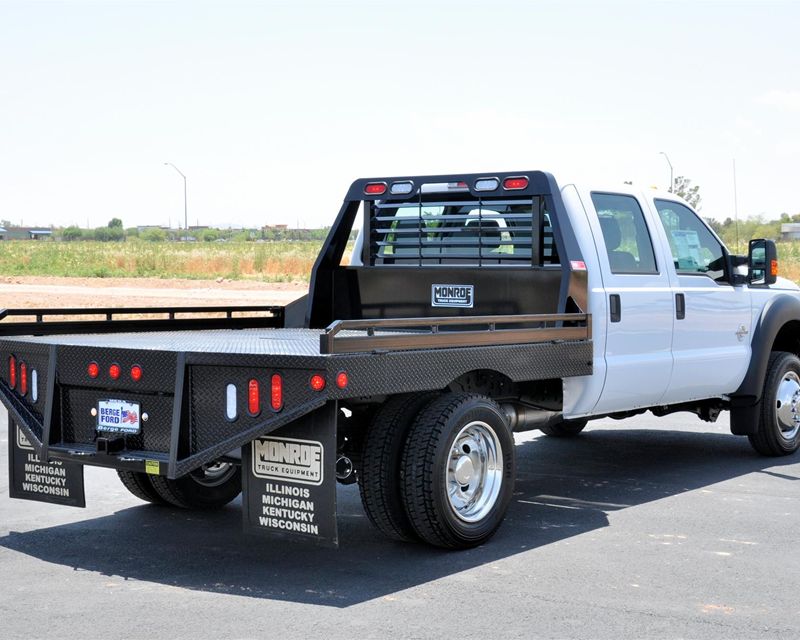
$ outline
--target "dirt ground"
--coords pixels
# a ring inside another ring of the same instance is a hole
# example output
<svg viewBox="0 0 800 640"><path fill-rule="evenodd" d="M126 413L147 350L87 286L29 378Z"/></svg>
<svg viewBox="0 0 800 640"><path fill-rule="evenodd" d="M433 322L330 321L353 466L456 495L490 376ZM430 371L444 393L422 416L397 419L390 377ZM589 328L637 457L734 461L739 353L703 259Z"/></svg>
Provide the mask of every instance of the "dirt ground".
<svg viewBox="0 0 800 640"><path fill-rule="evenodd" d="M170 307L206 305L213 306L238 305L285 305L307 292L307 285L292 283L263 283L246 281L216 280L192 280L145 278L93 278L15 277L0 277L0 309L91 307L135 307L139 306Z"/></svg>

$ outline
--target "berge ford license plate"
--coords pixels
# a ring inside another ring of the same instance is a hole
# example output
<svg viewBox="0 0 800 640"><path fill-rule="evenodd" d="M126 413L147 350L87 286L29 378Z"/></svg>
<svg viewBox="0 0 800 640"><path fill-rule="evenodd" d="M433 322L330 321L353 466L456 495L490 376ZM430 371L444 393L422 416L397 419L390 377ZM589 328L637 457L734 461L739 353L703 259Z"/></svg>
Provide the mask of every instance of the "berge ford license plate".
<svg viewBox="0 0 800 640"><path fill-rule="evenodd" d="M140 431L140 404L136 403L113 399L98 401L97 430L107 432L127 434L138 434Z"/></svg>

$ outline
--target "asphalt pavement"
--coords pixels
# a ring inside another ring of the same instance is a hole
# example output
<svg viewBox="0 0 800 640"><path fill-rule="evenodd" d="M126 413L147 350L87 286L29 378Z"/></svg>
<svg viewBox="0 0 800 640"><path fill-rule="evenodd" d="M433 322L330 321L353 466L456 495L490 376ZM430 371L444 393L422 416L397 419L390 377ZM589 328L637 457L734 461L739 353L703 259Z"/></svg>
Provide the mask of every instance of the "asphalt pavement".
<svg viewBox="0 0 800 640"><path fill-rule="evenodd" d="M726 415L716 424L706 424L685 413L658 419L648 416L592 423L580 438L560 441L535 432L517 437L518 479L513 502L503 527L489 543L472 551L450 552L384 540L370 525L363 512L355 485L338 488L340 549L323 549L243 535L240 499L216 513L183 512L146 504L129 495L111 470L86 467L86 510L8 499L7 418L0 419L0 632L3 638L287 638L686 638L800 638L800 479L800 454L774 460L756 456L745 439L729 435Z"/></svg>

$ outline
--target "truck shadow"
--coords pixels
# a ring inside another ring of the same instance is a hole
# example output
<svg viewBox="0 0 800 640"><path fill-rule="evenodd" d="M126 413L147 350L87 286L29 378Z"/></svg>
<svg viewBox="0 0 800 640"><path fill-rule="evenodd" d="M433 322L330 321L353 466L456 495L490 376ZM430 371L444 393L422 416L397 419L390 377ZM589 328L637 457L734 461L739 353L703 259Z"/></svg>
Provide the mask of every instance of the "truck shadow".
<svg viewBox="0 0 800 640"><path fill-rule="evenodd" d="M129 508L108 516L22 533L12 532L0 540L0 546L52 563L108 575L202 591L338 607L353 605L607 526L608 513L668 497L755 472L767 473L782 481L800 480L795 474L780 472L780 466L796 464L798 458L765 459L752 452L746 440L723 434L604 428L590 431L570 441L541 437L526 441L517 447L518 477L514 499L503 527L491 541L481 548L460 552L444 552L421 545L388 542L372 528L361 508L356 486L340 487L338 494L341 549L335 551L242 535L240 502L214 513L180 512L150 505Z"/></svg>

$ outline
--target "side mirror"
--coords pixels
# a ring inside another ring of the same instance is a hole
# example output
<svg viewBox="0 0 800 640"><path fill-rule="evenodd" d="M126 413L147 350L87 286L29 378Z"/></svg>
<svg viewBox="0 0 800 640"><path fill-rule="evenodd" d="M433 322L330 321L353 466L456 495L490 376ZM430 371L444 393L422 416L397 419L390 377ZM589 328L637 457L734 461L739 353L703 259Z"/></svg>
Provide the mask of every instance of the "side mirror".
<svg viewBox="0 0 800 640"><path fill-rule="evenodd" d="M749 242L748 253L748 282L752 285L770 285L776 282L778 271L777 249L774 241L763 239L754 239Z"/></svg>

